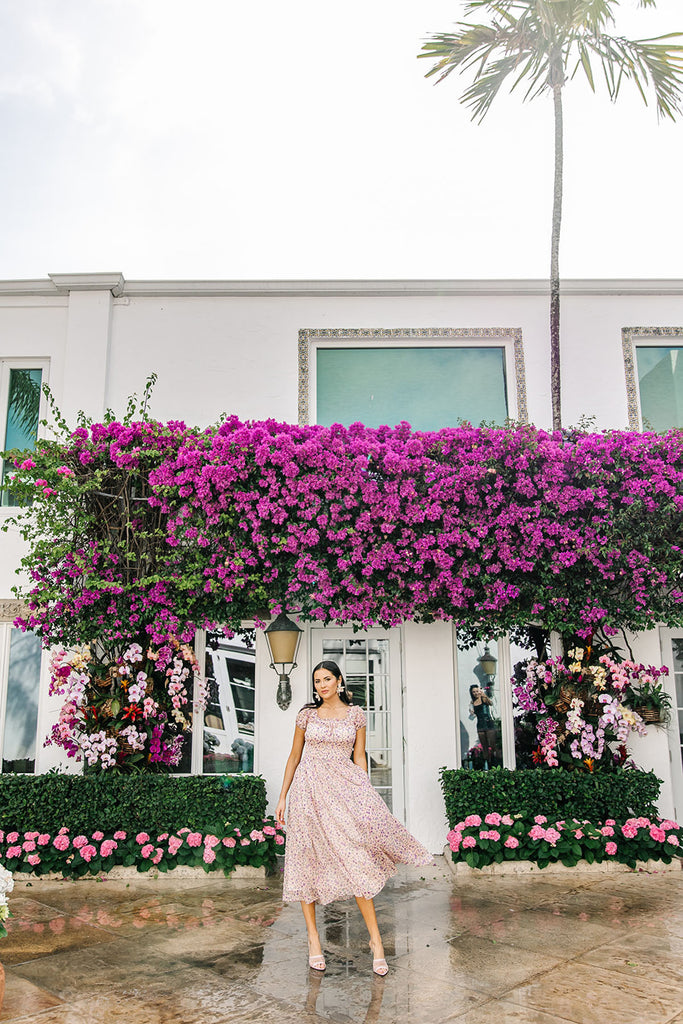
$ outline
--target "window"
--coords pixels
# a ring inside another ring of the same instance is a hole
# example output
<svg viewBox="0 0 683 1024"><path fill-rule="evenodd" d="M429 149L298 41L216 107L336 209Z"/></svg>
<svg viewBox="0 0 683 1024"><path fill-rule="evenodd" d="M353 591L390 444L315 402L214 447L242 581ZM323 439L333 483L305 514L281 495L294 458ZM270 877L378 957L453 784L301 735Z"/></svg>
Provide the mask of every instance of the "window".
<svg viewBox="0 0 683 1024"><path fill-rule="evenodd" d="M623 328L622 333L627 392L629 428L634 429L646 429L661 431L674 427L683 427L683 328Z"/></svg>
<svg viewBox="0 0 683 1024"><path fill-rule="evenodd" d="M511 677L516 665L537 655L530 641L527 649L505 637L501 637L484 645L468 649L457 648L457 705L459 710L458 737L460 767L485 771L500 766L511 769L532 766L531 751L535 745L535 737L527 736L513 717Z"/></svg>
<svg viewBox="0 0 683 1024"><path fill-rule="evenodd" d="M362 422L368 426L395 425L404 419L416 430L434 430L468 421L476 425L482 422L504 423L507 418L526 420L526 401L521 333L518 329L366 329L305 330L299 331L299 421L323 424Z"/></svg>
<svg viewBox="0 0 683 1024"><path fill-rule="evenodd" d="M200 773L253 772L254 758L255 689L255 649L236 638L229 639L219 632L206 634L205 673L208 690L207 704L203 717L203 728L195 734L203 736Z"/></svg>
<svg viewBox="0 0 683 1024"><path fill-rule="evenodd" d="M14 628L8 622L0 625L0 735L3 773L31 773L35 771L42 648L39 639L35 634Z"/></svg>
<svg viewBox="0 0 683 1024"><path fill-rule="evenodd" d="M3 360L0 369L0 408L1 412L0 431L0 450L33 450L38 433L41 403L41 389L46 365L40 361L25 361ZM6 491L2 491L2 506L14 505L17 501ZM2 483L5 483L9 472L13 471L14 466L2 465Z"/></svg>

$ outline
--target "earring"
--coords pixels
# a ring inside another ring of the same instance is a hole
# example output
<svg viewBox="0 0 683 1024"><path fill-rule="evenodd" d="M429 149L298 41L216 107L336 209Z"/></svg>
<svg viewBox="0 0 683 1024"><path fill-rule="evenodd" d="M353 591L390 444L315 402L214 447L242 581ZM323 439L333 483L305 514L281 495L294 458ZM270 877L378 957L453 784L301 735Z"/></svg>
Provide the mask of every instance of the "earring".
<svg viewBox="0 0 683 1024"><path fill-rule="evenodd" d="M338 696L339 695L343 692L343 688L341 683L338 683L337 692Z"/></svg>

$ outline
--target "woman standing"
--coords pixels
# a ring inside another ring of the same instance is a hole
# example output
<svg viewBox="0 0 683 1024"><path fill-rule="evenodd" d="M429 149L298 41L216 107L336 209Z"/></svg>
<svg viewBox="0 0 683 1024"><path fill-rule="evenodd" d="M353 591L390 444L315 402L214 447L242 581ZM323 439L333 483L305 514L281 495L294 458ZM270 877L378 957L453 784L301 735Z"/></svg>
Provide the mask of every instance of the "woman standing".
<svg viewBox="0 0 683 1024"><path fill-rule="evenodd" d="M478 684L472 684L470 688L471 706L471 714L476 717L478 737L482 747L484 759L489 768L498 763L496 736L496 726L491 714L490 709L493 703L491 699Z"/></svg>
<svg viewBox="0 0 683 1024"><path fill-rule="evenodd" d="M315 920L315 904L355 897L368 930L375 974L385 975L388 970L376 917L373 899L400 863L423 865L434 863L431 855L392 815L368 779L365 750L366 728L364 711L351 704L351 696L336 662L322 661L313 670L314 701L298 712L292 749L286 765L282 789L276 811L276 820L284 825L286 799L289 792L283 900L301 902L307 929L310 967L319 971L326 969Z"/></svg>

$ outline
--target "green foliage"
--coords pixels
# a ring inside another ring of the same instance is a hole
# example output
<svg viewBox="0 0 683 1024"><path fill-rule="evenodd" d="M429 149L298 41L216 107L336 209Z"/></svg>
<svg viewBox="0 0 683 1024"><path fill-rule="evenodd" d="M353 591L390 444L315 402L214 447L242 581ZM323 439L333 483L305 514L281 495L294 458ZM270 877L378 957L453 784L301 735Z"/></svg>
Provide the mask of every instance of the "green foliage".
<svg viewBox="0 0 683 1024"><path fill-rule="evenodd" d="M143 774L124 776L104 773L94 775L47 774L40 776L0 775L0 828L5 832L33 830L54 834L66 826L72 835L99 830L106 833L120 829L130 832L170 832L183 827L221 833L226 822L245 831L261 827L266 812L266 791L263 777L247 775L184 776L180 777Z"/></svg>
<svg viewBox="0 0 683 1024"><path fill-rule="evenodd" d="M552 820L571 817L601 822L609 818L625 820L633 815L656 817L656 803L662 784L654 773L633 769L618 769L604 774L562 770L493 768L487 772L442 768L440 774L448 821L451 828L470 814L478 814L483 817L489 813L532 816L541 814Z"/></svg>

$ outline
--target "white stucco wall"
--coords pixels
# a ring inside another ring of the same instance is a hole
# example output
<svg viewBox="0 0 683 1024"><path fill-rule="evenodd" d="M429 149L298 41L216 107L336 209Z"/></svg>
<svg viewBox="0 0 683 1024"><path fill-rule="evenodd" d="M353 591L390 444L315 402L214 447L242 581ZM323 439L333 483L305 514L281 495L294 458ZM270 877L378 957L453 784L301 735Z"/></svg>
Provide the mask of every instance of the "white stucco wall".
<svg viewBox="0 0 683 1024"><path fill-rule="evenodd" d="M524 348L529 418L541 428L550 425L548 303L545 282L162 282L124 282L119 274L99 275L52 275L49 281L0 283L0 357L49 359L49 381L59 406L71 420L81 407L97 419L108 406L122 413L129 393L140 392L149 373L159 374L150 410L159 420L178 419L204 427L225 412L244 418L297 421L298 333L301 328L521 328ZM675 282L566 282L562 302L563 419L571 425L583 415L594 416L597 428L627 426L627 407L621 330L628 326L683 326L683 281ZM452 639L450 626L405 624L401 632L407 826L433 850L441 849L445 816L438 784L438 768L455 764L455 719ZM299 707L308 699L309 644L302 640L300 666L292 675L293 701L286 713L275 705L276 677L268 664L263 637L259 635L257 660L256 769L266 777L272 810L277 797ZM634 743L634 759L663 778L662 813L674 813L669 751L664 731L651 729L647 739ZM9 598L22 548L18 534L0 534L0 600ZM655 631L635 640L637 658L660 665L662 661ZM42 697L41 728L49 729L58 701ZM39 751L38 766L43 771L58 760L55 750Z"/></svg>

